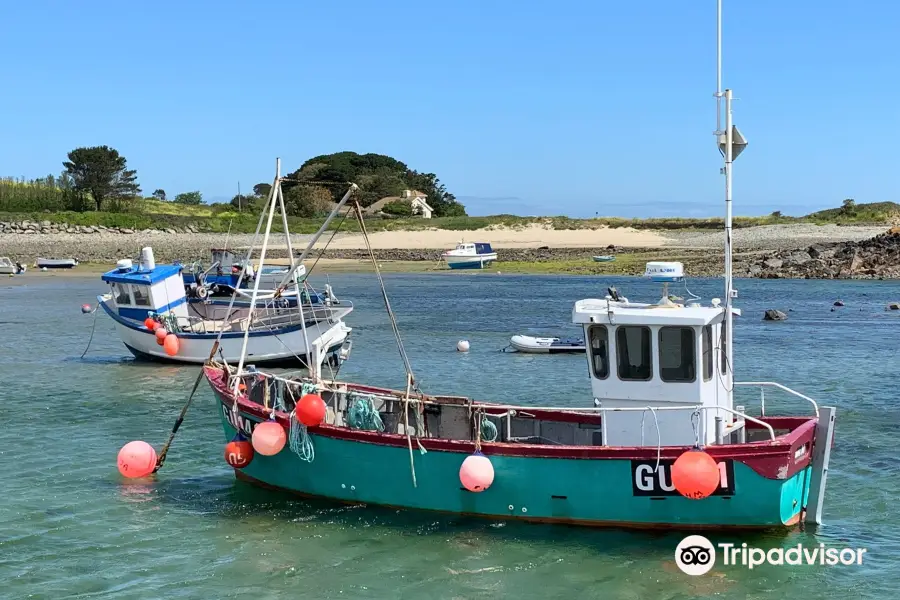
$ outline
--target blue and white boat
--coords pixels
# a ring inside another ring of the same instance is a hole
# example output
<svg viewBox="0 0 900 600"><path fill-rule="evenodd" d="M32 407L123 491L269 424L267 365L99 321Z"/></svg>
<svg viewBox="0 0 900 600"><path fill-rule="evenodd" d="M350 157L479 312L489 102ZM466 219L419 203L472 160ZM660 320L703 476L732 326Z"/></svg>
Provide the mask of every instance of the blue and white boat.
<svg viewBox="0 0 900 600"><path fill-rule="evenodd" d="M102 280L110 285L110 293L98 297L99 304L114 321L121 339L131 353L141 359L169 362L201 364L209 359L214 343L219 339L219 352L226 362L236 361L241 357L245 331L249 331L246 354L255 365L296 366L307 364L308 355L318 364L328 358L337 361L348 357L350 329L341 319L353 310L351 302L338 305L327 303L285 306L270 294L257 296L256 307L251 316L250 302L230 303L225 301L199 302L188 300L181 265L155 265L152 248L142 249L140 264L135 267L130 259L119 260L116 268L102 275ZM177 337L176 352L171 353L160 343L156 333L158 326L148 327L147 317L158 322L163 329Z"/></svg>
<svg viewBox="0 0 900 600"><path fill-rule="evenodd" d="M497 260L497 254L493 250L490 243L470 243L460 242L454 250L447 251L442 254L443 259L451 269L480 269Z"/></svg>
<svg viewBox="0 0 900 600"><path fill-rule="evenodd" d="M257 274L251 264L245 267L244 260L225 248L212 248L211 253L211 264L205 270L199 260L184 269L183 275L184 283L188 290L188 296L204 299L208 296L231 296L234 290L245 290L248 294L256 279L260 279L260 290L272 290L278 287L289 270L289 266L270 265L262 267ZM306 276L305 266L301 265L296 269L293 279L301 285Z"/></svg>

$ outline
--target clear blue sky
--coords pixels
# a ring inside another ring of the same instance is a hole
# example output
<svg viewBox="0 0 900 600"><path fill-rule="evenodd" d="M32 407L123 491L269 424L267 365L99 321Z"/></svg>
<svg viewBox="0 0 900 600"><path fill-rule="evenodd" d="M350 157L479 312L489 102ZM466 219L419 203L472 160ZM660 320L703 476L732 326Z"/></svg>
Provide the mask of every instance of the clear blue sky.
<svg viewBox="0 0 900 600"><path fill-rule="evenodd" d="M426 1L260 2L72 2L29 0L4 5L0 41L3 88L0 98L0 175L34 177L59 172L66 153L76 146L109 144L125 154L146 195L159 186L170 194L199 189L207 201L223 200L259 181L271 181L276 155L292 170L313 155L345 150L390 154L418 170L434 172L474 215L494 213L645 216L722 214L722 181L715 143L715 0L633 2L485 0ZM789 215L836 205L847 196L862 202L900 200L895 139L900 132L900 2L868 0L725 0L724 81L736 91L735 120L751 144L735 165L735 213L760 215L779 208Z"/></svg>

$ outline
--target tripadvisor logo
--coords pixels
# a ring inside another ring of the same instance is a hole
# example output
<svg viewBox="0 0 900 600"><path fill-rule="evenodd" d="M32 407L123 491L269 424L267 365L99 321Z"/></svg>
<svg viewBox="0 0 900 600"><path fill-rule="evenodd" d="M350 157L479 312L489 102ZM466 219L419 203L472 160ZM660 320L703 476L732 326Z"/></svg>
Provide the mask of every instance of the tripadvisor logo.
<svg viewBox="0 0 900 600"><path fill-rule="evenodd" d="M861 548L826 548L824 544L813 547L805 547L801 544L788 548L774 548L766 550L761 548L750 547L746 544L720 543L715 547L707 538L697 535L691 535L683 539L675 549L675 562L684 573L694 576L702 575L710 571L716 563L718 553L722 565L729 566L739 565L751 569L765 564L779 566L820 565L825 566L848 565L861 565L867 549Z"/></svg>
<svg viewBox="0 0 900 600"><path fill-rule="evenodd" d="M678 545L675 552L675 560L677 565L684 573L694 576L702 575L710 571L716 562L716 555L714 546L707 538L697 535L691 535L683 539Z"/></svg>

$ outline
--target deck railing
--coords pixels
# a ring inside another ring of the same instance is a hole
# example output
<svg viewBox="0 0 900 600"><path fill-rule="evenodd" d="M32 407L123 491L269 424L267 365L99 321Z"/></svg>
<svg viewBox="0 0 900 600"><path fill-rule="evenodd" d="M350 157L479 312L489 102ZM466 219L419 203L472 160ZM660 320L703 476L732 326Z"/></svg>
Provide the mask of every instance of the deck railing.
<svg viewBox="0 0 900 600"><path fill-rule="evenodd" d="M765 416L765 388L775 388L802 399L812 404L817 418L819 417L819 408L817 402L811 398L788 387L775 382L735 382L734 385L743 387L758 386L760 390L761 416Z"/></svg>

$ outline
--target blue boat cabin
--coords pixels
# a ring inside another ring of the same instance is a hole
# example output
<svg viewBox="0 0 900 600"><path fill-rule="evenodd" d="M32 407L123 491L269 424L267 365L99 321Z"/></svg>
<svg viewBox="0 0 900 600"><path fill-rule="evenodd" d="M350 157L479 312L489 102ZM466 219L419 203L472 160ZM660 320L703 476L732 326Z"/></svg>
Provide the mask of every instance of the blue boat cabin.
<svg viewBox="0 0 900 600"><path fill-rule="evenodd" d="M147 318L150 313L162 314L171 313L178 317L188 318L185 288L181 272L183 267L176 265L159 265L144 263L133 267L130 261L121 261L116 269L103 274L101 279L110 285L110 291L117 311L120 317L141 321Z"/></svg>

